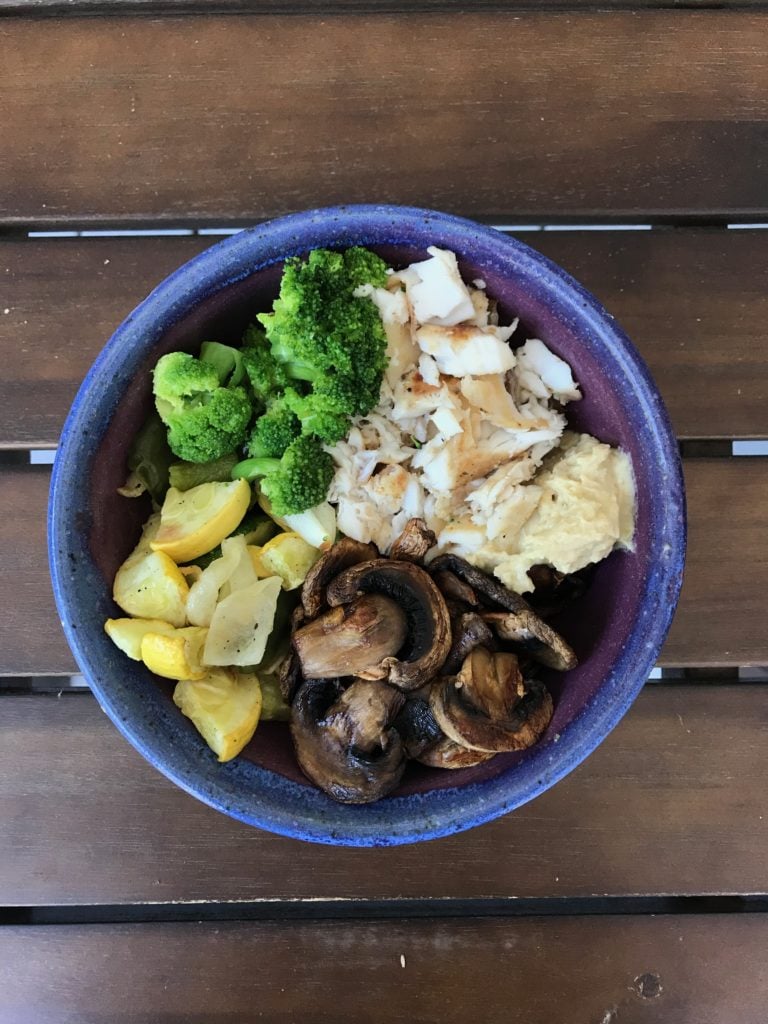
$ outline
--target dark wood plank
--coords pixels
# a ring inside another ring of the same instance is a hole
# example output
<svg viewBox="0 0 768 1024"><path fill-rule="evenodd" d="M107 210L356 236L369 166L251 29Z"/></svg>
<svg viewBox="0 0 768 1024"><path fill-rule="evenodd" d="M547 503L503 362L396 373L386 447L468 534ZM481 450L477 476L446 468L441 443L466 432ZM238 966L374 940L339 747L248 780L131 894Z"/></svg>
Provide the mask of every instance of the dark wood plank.
<svg viewBox="0 0 768 1024"><path fill-rule="evenodd" d="M477 13L371 15L352 18L240 16L175 19L6 19L0 29L5 142L0 153L0 224L40 224L161 221L177 223L249 219L327 202L399 201L487 217L760 216L767 210L765 136L768 113L768 70L764 58L768 14L688 10L604 15Z"/></svg>
<svg viewBox="0 0 768 1024"><path fill-rule="evenodd" d="M522 239L562 265L599 297L638 346L660 386L679 437L768 437L768 335L768 294L764 288L766 232L687 229L678 231L541 233L521 235ZM104 238L7 241L0 246L0 271L7 314L0 313L0 348L6 369L0 381L0 447L47 446L54 444L75 391L93 359L119 322L163 277L214 241L208 237Z"/></svg>
<svg viewBox="0 0 768 1024"><path fill-rule="evenodd" d="M25 905L219 901L302 901L432 899L451 900L618 895L768 893L768 814L765 809L765 779L768 772L768 688L759 685L691 686L648 686L624 720L583 765L541 797L512 814L473 831L420 846L364 850L330 848L283 839L230 820L184 794L151 768L120 736L90 696L0 696L0 904Z"/></svg>
<svg viewBox="0 0 768 1024"><path fill-rule="evenodd" d="M384 14L462 12L468 8L463 0L0 0L0 12L23 15L74 16L81 14L116 15L134 13L151 15L193 13L213 14L220 13L282 14ZM764 0L726 0L631 0L473 0L473 11L514 12L566 11L574 13L595 10L616 10L696 8L738 9L765 8Z"/></svg>
<svg viewBox="0 0 768 1024"><path fill-rule="evenodd" d="M768 665L768 639L762 626L765 620L765 595L768 590L768 544L766 540L764 511L768 494L768 459L724 459L720 460L688 460L685 465L689 507L689 553L681 604L659 661L662 666ZM0 593L15 595L0 623L0 675L30 675L74 671L74 663L58 624L47 571L44 519L48 487L48 473L26 468L7 468L0 477L0 549L6 553L0 565Z"/></svg>
<svg viewBox="0 0 768 1024"><path fill-rule="evenodd" d="M0 310L0 350L6 370L0 382L0 447L48 447L54 445L75 393L93 360L119 323L162 280L183 263L212 244L211 238L185 237L57 239L6 241L0 245L0 278L7 315Z"/></svg>
<svg viewBox="0 0 768 1024"><path fill-rule="evenodd" d="M463 0L0 0L0 13L42 16L76 16L81 14L118 15L129 13L155 16L163 14L215 14L219 13L344 15L464 12L468 8ZM475 11L522 13L548 11L565 11L573 13L596 10L622 10L653 9L674 10L679 8L764 9L765 0L647 0L474 0L471 8Z"/></svg>
<svg viewBox="0 0 768 1024"><path fill-rule="evenodd" d="M4 613L0 618L0 675L69 674L78 670L61 629L53 598L47 560L46 514L50 473L42 467L3 467L0 471L0 549L3 553L0 563L0 591L4 596Z"/></svg>
<svg viewBox="0 0 768 1024"><path fill-rule="evenodd" d="M688 505L689 545L681 602L659 660L662 665L691 666L768 665L768 635L766 631L765 593L768 586L768 535L765 528L765 511L768 501L768 459L688 459L684 464Z"/></svg>
<svg viewBox="0 0 768 1024"><path fill-rule="evenodd" d="M481 1020L509 1024L573 1024L574 1020L603 1024L762 1024L768 992L765 958L768 951L768 920L763 916L564 918L292 924L165 924L122 926L11 927L0 931L0 957L7 980L0 998L0 1020L7 1024L34 1019L37 1024L155 1024L160 1021L228 1022L291 1022L459 1024L482 1008Z"/></svg>

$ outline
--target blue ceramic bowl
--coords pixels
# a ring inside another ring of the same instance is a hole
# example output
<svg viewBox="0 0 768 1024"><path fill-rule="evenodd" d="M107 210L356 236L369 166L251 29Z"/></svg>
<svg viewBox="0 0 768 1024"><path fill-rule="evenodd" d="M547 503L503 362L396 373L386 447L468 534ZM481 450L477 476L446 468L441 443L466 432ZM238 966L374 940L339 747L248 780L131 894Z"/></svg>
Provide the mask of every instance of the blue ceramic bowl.
<svg viewBox="0 0 768 1024"><path fill-rule="evenodd" d="M469 221L431 211L388 206L351 206L310 211L275 220L222 241L169 276L119 327L85 378L66 422L54 469L49 514L49 554L55 594L64 629L76 659L106 714L145 758L185 790L218 809L252 825L305 840L357 846L400 844L438 837L475 826L510 811L546 790L580 763L618 723L645 682L668 629L679 596L685 544L684 493L677 447L661 398L636 351L598 302L557 266L522 243ZM110 597L114 571L135 544L147 506L115 495L125 476L125 458L131 439L150 407L150 369L162 353L179 348L195 351L204 339L237 340L255 312L269 308L277 290L282 259L317 248L357 245L371 246L397 266L423 257L430 243L456 251L465 279L483 277L504 318L519 315L528 334L540 337L571 364L585 398L569 410L570 423L630 452L639 491L635 553L613 553L597 570L589 590L557 624L581 656L578 669L551 682L557 706L552 724L542 741L524 754L500 755L483 766L458 772L410 768L399 791L371 806L341 806L307 783L297 768L286 727L265 722L242 756L222 766L171 701L171 687L122 655L103 633L104 619L120 613Z"/></svg>

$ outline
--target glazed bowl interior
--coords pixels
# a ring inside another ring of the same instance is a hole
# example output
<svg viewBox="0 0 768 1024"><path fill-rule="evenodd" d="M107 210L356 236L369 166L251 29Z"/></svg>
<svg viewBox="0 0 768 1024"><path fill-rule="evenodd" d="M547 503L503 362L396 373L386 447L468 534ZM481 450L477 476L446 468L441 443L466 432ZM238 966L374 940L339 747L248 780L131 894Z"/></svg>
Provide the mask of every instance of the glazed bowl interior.
<svg viewBox="0 0 768 1024"><path fill-rule="evenodd" d="M61 617L76 657L106 712L144 756L188 791L229 814L274 831L318 841L366 845L408 842L453 832L504 813L542 791L581 761L619 720L644 682L668 627L679 589L684 543L683 493L675 443L659 396L636 353L596 301L549 261L517 242L469 222L429 212L389 207L353 207L295 215L243 233L215 246L170 277L121 326L87 377L67 422L56 462L49 523L52 575ZM373 806L340 806L309 785L297 767L286 725L263 723L240 758L221 766L171 700L172 688L117 651L102 631L105 618L121 614L110 595L114 572L135 545L149 502L119 497L130 442L151 408L151 369L161 354L178 349L196 352L204 339L237 343L256 312L269 309L278 291L282 259L322 246L343 247L354 244L369 245L396 268L427 256L427 246L434 244L457 251L464 280L484 279L489 294L498 300L502 324L519 315L521 324L511 343L537 336L571 365L585 398L568 406L568 423L630 453L638 488L635 552L616 552L597 567L586 593L554 622L576 651L580 664L573 672L546 678L556 701L553 722L539 745L521 754L501 755L477 768L453 772L410 766L398 791Z"/></svg>

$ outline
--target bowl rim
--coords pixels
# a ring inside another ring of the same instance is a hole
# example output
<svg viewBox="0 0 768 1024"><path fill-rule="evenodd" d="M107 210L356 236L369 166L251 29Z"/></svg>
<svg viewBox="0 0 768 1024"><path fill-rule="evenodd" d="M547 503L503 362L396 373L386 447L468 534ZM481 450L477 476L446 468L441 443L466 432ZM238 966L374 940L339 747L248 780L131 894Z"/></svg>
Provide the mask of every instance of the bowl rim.
<svg viewBox="0 0 768 1024"><path fill-rule="evenodd" d="M55 599L67 641L100 706L124 736L146 760L189 794L243 822L289 837L336 845L363 846L398 845L442 837L480 825L511 811L544 792L580 764L618 724L645 683L671 623L681 587L686 544L685 493L679 452L668 414L647 368L630 341L597 299L554 262L517 239L467 219L429 209L385 204L357 204L311 209L271 220L218 241L170 274L120 324L93 363L77 393L63 428L52 475L48 513L48 553ZM625 646L596 693L551 745L533 747L520 763L494 777L480 782L391 798L361 808L337 804L323 794L250 763L250 769L231 761L214 777L201 781L201 769L175 751L160 749L147 722L133 719L97 672L88 638L72 624L68 610L77 599L74 579L66 560L69 534L74 532L72 457L94 400L94 384L120 364L120 351L142 337L144 353L167 328L206 297L283 258L292 251L305 252L320 245L333 246L334 223L365 234L373 222L393 227L402 245L413 221L455 235L457 246L463 236L508 259L513 252L517 266L529 274L536 272L580 327L609 342L624 375L633 377L655 444L655 462L664 465L668 494L662 524L665 556L655 568L639 601L645 613L633 622ZM261 807L255 797L243 799L241 775L254 771L268 775L269 801ZM294 809L299 788L301 810ZM315 234L324 241L307 241Z"/></svg>

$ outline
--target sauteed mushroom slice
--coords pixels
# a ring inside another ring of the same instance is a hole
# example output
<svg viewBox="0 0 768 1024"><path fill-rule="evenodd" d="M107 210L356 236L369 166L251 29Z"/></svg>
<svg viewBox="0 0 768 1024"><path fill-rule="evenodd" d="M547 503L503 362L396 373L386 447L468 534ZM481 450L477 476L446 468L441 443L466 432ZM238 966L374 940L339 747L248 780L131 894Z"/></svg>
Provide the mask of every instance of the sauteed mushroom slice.
<svg viewBox="0 0 768 1024"><path fill-rule="evenodd" d="M361 543L350 538L343 538L334 544L332 548L318 560L308 573L302 586L301 599L305 614L309 618L315 618L325 605L325 589L329 582L342 571L356 564L377 558L380 554L374 545Z"/></svg>
<svg viewBox="0 0 768 1024"><path fill-rule="evenodd" d="M302 679L301 665L292 643L290 649L280 664L278 672L278 681L281 693L285 701L290 703ZM305 620L305 614L302 605L298 604L291 613L291 634L293 635Z"/></svg>
<svg viewBox="0 0 768 1024"><path fill-rule="evenodd" d="M545 619L562 611L581 596L587 588L594 566L589 567L574 574L564 574L547 565L542 564L533 566L527 572L534 585L534 592L527 597L528 602L540 617Z"/></svg>
<svg viewBox="0 0 768 1024"><path fill-rule="evenodd" d="M578 660L572 648L560 635L543 621L531 608L515 612L493 612L483 613L482 618L493 628L500 639L514 644L530 655L533 659L549 667L562 671L567 671L577 666Z"/></svg>
<svg viewBox="0 0 768 1024"><path fill-rule="evenodd" d="M442 679L433 686L431 693L431 708L438 723L449 739L469 748L493 753L526 749L538 740L551 720L553 709L551 697L543 684L535 680L524 681L515 656L507 652L492 653L479 646L468 656L458 676Z"/></svg>
<svg viewBox="0 0 768 1024"><path fill-rule="evenodd" d="M412 518L407 523L403 531L390 547L389 559L407 561L417 564L421 564L428 551L436 544L437 540L435 533L428 528L424 520L419 518Z"/></svg>
<svg viewBox="0 0 768 1024"><path fill-rule="evenodd" d="M494 754L470 749L455 743L446 737L433 715L428 699L409 697L394 723L402 737L408 757L432 767L451 769L467 768L484 762L492 758Z"/></svg>
<svg viewBox="0 0 768 1024"><path fill-rule="evenodd" d="M479 614L473 611L463 612L459 611L456 615L451 614L452 643L447 657L442 668L442 675L454 675L460 670L468 654L478 646L492 647L494 643L494 635L490 627Z"/></svg>
<svg viewBox="0 0 768 1024"><path fill-rule="evenodd" d="M496 754L471 749L456 743L443 735L442 739L416 756L416 760L427 766L444 769L459 769L472 767L485 762L493 758Z"/></svg>
<svg viewBox="0 0 768 1024"><path fill-rule="evenodd" d="M511 591L493 578L456 555L446 554L438 557L430 565L430 571L436 578L451 574L481 596L487 606L495 606L505 611L501 612L490 610L480 612L484 620L491 625L500 639L517 645L536 660L550 667L563 671L574 668L578 662L575 654L567 642L540 618L525 599Z"/></svg>
<svg viewBox="0 0 768 1024"><path fill-rule="evenodd" d="M350 603L332 608L296 631L293 636L293 643L305 678L330 678L342 676L356 676L367 679L379 679L387 676L393 658L402 647L406 639L407 624L405 615L394 601L380 594L372 593L355 599Z"/></svg>
<svg viewBox="0 0 768 1024"><path fill-rule="evenodd" d="M440 555L430 563L429 570L432 575L446 571L453 574L470 587L486 604L493 605L511 611L528 609L529 605L521 596L511 591L493 577L456 555L448 553Z"/></svg>
<svg viewBox="0 0 768 1024"><path fill-rule="evenodd" d="M444 734L437 723L431 710L428 698L413 698L409 696L394 723L395 727L401 735L408 758L418 758L425 750L444 738Z"/></svg>
<svg viewBox="0 0 768 1024"><path fill-rule="evenodd" d="M356 565L337 576L327 587L327 601L333 608L346 604L365 594L380 594L393 600L405 614L407 629L405 643L395 656L385 659L389 682L406 691L416 689L436 676L442 667L451 645L451 635L449 615L444 598L427 572L412 563L387 559L377 559Z"/></svg>
<svg viewBox="0 0 768 1024"><path fill-rule="evenodd" d="M403 741L392 723L404 701L403 693L383 683L358 680L345 689L341 681L309 679L300 687L293 704L291 730L299 766L308 778L339 802L357 804L375 801L396 787L403 773L406 761Z"/></svg>
<svg viewBox="0 0 768 1024"><path fill-rule="evenodd" d="M477 595L471 587L452 572L445 570L432 573L434 581L446 599L457 601L474 608L479 605L479 600Z"/></svg>
<svg viewBox="0 0 768 1024"><path fill-rule="evenodd" d="M292 647L280 664L278 672L278 681L281 694L287 703L291 703L295 693L302 680L301 666L296 651Z"/></svg>

